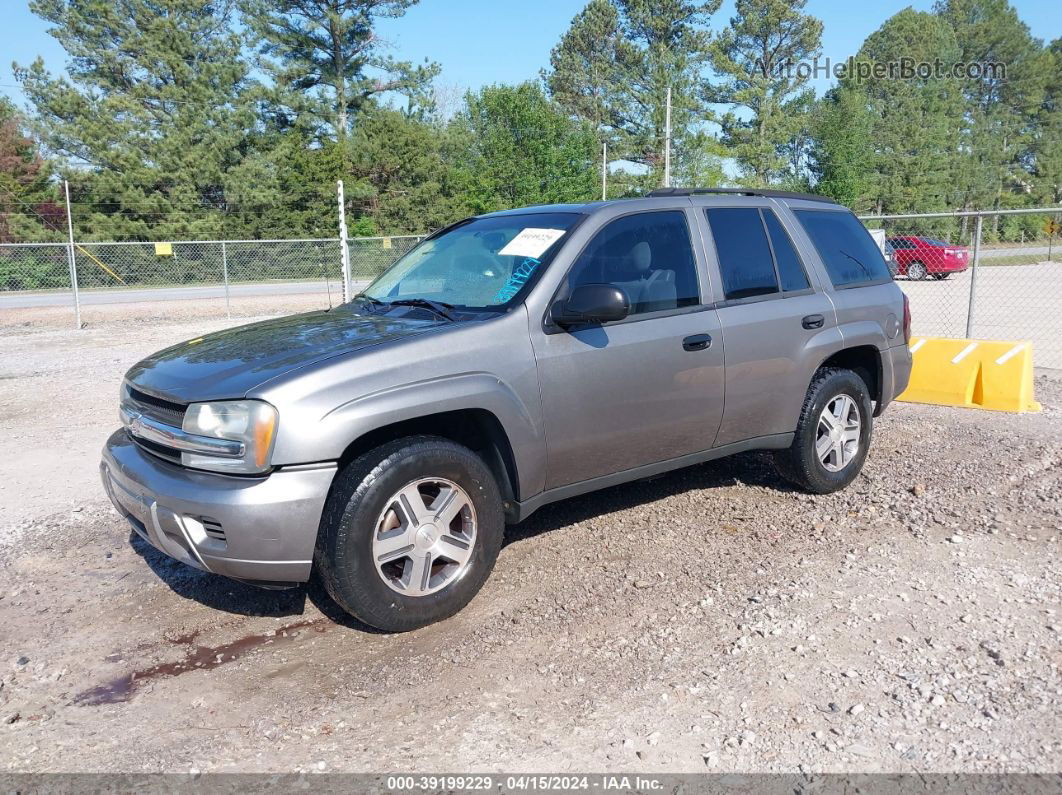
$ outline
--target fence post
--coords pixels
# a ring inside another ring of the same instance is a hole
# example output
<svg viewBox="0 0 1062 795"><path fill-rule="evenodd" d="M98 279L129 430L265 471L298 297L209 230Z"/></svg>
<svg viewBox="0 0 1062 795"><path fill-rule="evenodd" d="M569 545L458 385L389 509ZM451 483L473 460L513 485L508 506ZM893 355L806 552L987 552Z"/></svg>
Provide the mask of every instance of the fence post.
<svg viewBox="0 0 1062 795"><path fill-rule="evenodd" d="M976 217L974 237L974 246L969 295L968 309L966 329L966 338L972 338L972 333L975 307L976 285L980 254L980 249L982 234L983 216L979 214Z"/></svg>
<svg viewBox="0 0 1062 795"><path fill-rule="evenodd" d="M68 227L68 263L75 313L76 329L80 330L82 326L81 320L78 283L77 278L74 237L73 236L72 220L68 181L64 179L64 189Z"/></svg>
<svg viewBox="0 0 1062 795"><path fill-rule="evenodd" d="M227 319L231 319L230 293L229 286L229 278L227 264L227 254L226 241L221 241L224 289Z"/></svg>
<svg viewBox="0 0 1062 795"><path fill-rule="evenodd" d="M341 251L343 294L343 302L345 303L350 300L352 287L351 280L349 253L347 242L347 232L343 180L337 180L338 207L339 213L339 231Z"/></svg>

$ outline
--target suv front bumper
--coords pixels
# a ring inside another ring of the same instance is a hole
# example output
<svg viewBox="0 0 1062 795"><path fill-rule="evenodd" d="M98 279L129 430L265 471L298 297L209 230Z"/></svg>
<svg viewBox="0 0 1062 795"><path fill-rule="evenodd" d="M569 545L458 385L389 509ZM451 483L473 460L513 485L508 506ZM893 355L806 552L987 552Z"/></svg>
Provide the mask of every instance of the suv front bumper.
<svg viewBox="0 0 1062 795"><path fill-rule="evenodd" d="M103 484L113 504L143 539L164 553L184 563L209 572L268 585L306 582L309 578L320 519L337 466L331 464L278 470L264 477L241 477L191 470L161 460L139 449L124 430L118 430L106 441L100 466Z"/></svg>

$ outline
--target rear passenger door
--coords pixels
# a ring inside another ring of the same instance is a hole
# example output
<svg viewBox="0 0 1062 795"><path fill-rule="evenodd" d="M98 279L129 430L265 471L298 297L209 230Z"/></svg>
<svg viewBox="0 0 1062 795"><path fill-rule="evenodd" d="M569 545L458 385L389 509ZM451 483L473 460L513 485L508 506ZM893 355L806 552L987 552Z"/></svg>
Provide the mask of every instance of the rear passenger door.
<svg viewBox="0 0 1062 795"><path fill-rule="evenodd" d="M715 446L794 431L811 377L820 362L840 345L833 306L820 287L816 272L801 259L791 234L770 200L748 200L740 206L727 205L724 200L701 200L700 212L710 267L715 269L717 308L724 341L725 385L724 413Z"/></svg>

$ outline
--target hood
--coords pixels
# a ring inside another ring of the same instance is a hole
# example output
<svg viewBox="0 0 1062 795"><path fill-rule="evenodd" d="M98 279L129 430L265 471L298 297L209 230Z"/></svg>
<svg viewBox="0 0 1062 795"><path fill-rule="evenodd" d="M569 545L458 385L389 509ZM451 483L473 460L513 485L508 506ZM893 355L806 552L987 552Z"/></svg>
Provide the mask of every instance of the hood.
<svg viewBox="0 0 1062 795"><path fill-rule="evenodd" d="M273 378L299 368L375 345L423 333L441 325L442 321L424 318L422 313L398 316L365 315L355 313L349 306L330 311L318 311L268 320L213 333L172 346L140 361L127 372L126 379L146 392L184 402L244 397L253 388Z"/></svg>

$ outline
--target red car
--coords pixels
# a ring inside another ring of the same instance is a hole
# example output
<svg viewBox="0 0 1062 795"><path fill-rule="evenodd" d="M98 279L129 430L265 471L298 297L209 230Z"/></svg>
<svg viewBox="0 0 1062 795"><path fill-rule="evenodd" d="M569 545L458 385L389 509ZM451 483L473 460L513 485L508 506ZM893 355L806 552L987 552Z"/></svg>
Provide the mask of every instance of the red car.
<svg viewBox="0 0 1062 795"><path fill-rule="evenodd" d="M898 275L904 275L913 280L923 280L930 276L940 280L948 278L951 274L965 271L969 264L969 253L966 247L953 245L932 238L905 235L886 238L895 253Z"/></svg>

